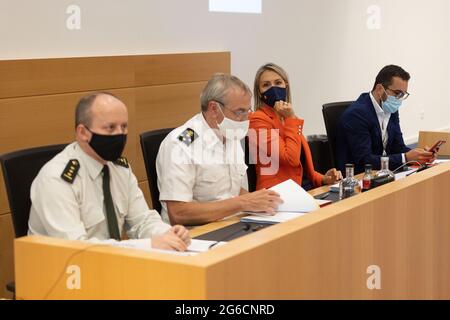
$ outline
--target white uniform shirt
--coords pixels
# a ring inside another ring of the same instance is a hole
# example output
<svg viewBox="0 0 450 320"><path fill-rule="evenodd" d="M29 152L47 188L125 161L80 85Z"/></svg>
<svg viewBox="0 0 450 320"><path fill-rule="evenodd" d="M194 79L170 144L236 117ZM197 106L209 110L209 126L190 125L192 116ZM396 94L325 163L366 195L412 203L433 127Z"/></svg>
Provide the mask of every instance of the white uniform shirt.
<svg viewBox="0 0 450 320"><path fill-rule="evenodd" d="M386 147L388 139L388 135L387 128L391 115L390 113L384 111L376 100L371 92L369 93L370 97L372 101L380 126L382 138L383 148L383 156L387 156L386 149ZM402 154L402 160L404 164L406 161L405 154Z"/></svg>
<svg viewBox="0 0 450 320"><path fill-rule="evenodd" d="M67 147L46 164L42 168L32 184L30 194L32 203L29 221L29 233L73 240L90 240L96 242L115 243L110 238L103 199L102 176L103 165L88 155L74 142ZM124 229L130 239L145 239L145 247L150 247L150 236L164 233L171 227L163 222L157 211L149 209L142 192L138 187L137 180L130 168L107 162L110 173L110 188L120 231ZM80 167L78 172L72 183L63 180L61 176L71 158L78 160ZM129 241L139 246L139 242ZM126 241L121 243L126 245Z"/></svg>
<svg viewBox="0 0 450 320"><path fill-rule="evenodd" d="M239 195L241 188L247 189L246 165L244 159L244 153L240 141L226 140L225 144L209 126L201 113L195 116L180 127L175 129L163 140L158 153L156 164L163 220L169 222L165 201L199 202L201 203L228 199ZM193 141L189 139L193 136Z"/></svg>

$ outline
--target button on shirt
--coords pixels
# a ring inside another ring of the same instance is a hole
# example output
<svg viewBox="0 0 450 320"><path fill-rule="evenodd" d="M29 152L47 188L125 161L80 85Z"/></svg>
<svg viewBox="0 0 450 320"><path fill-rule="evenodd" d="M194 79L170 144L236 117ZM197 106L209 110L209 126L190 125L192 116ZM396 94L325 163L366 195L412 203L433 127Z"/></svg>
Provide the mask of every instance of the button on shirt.
<svg viewBox="0 0 450 320"><path fill-rule="evenodd" d="M29 235L35 234L74 240L85 240L113 242L110 238L106 218L106 213L103 200L102 175L103 165L86 154L76 142L68 145L65 149L46 164L32 183L30 194L32 203L29 222ZM149 209L142 192L138 187L137 180L130 168L107 162L110 173L110 187L120 232L125 231L130 239L145 239L145 246L149 248L152 235L162 234L171 227L163 222L157 211ZM77 159L80 165L79 170L72 183L62 180L61 175L70 159ZM125 245L126 241L120 242ZM139 246L138 242L133 243Z"/></svg>
<svg viewBox="0 0 450 320"><path fill-rule="evenodd" d="M241 188L247 189L246 165L244 159L244 153L240 141L228 140L224 143L218 136L215 130L211 129L204 118L202 112L189 120L182 126L173 130L164 140L160 147L156 163L163 221L169 222L165 201L198 202L208 202L228 199L239 195ZM193 141L189 139L185 141L186 133L192 133Z"/></svg>
<svg viewBox="0 0 450 320"><path fill-rule="evenodd" d="M369 93L370 97L372 101L379 123L381 131L383 147L383 156L387 156L386 149L388 138L388 134L387 129L388 125L391 115L390 113L384 111L374 97L372 93ZM402 154L402 159L403 163L406 163L406 159L404 154Z"/></svg>

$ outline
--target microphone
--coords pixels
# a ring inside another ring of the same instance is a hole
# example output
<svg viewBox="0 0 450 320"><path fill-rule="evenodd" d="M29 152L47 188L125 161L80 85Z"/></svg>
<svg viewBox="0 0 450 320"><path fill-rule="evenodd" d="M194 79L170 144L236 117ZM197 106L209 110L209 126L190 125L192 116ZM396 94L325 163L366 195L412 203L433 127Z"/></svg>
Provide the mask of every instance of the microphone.
<svg viewBox="0 0 450 320"><path fill-rule="evenodd" d="M240 228L236 231L230 234L223 238L218 240L214 243L209 246L208 249L210 249L219 243L233 237L235 235L243 231L248 231L251 229L251 225L247 223L242 227ZM254 231L256 230L251 230Z"/></svg>
<svg viewBox="0 0 450 320"><path fill-rule="evenodd" d="M411 161L409 161L403 164L394 170L393 171L394 174L399 170L408 165L412 164L416 164L420 167L421 171L424 166L424 165L417 161L413 160Z"/></svg>

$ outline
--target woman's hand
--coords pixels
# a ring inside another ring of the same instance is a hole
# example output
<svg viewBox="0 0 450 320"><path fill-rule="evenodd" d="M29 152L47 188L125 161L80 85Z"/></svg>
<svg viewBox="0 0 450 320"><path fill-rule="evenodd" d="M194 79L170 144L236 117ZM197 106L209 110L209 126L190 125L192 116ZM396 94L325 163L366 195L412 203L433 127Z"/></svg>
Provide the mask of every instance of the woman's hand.
<svg viewBox="0 0 450 320"><path fill-rule="evenodd" d="M342 179L342 173L334 168L329 170L328 170L324 176L322 181L323 185L327 185L334 184Z"/></svg>
<svg viewBox="0 0 450 320"><path fill-rule="evenodd" d="M279 114L281 116L284 118L294 118L296 117L293 109L291 103L286 102L282 101L277 101L275 104L274 108Z"/></svg>

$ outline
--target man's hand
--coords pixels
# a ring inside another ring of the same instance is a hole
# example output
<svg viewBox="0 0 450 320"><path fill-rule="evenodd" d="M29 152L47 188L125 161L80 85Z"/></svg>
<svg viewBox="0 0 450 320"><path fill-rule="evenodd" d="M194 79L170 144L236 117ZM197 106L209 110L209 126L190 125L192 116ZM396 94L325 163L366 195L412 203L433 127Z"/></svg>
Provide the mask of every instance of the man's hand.
<svg viewBox="0 0 450 320"><path fill-rule="evenodd" d="M152 247L157 249L170 250L182 251L186 251L188 246L190 243L190 237L187 229L180 225L176 225L164 233L160 235L152 237Z"/></svg>
<svg viewBox="0 0 450 320"><path fill-rule="evenodd" d="M247 193L239 197L242 203L243 211L266 212L273 215L278 207L279 204L283 202L279 194L271 190L261 189L263 190L256 191L251 193Z"/></svg>
<svg viewBox="0 0 450 320"><path fill-rule="evenodd" d="M342 179L342 175L341 171L337 170L334 168L329 170L328 170L324 176L323 177L322 184L325 185L329 185L334 184Z"/></svg>
<svg viewBox="0 0 450 320"><path fill-rule="evenodd" d="M407 163L409 161L417 161L423 164L426 163L434 161L436 156L431 152L421 148L416 148L411 150L405 154L406 159Z"/></svg>
<svg viewBox="0 0 450 320"><path fill-rule="evenodd" d="M180 225L174 225L169 231L173 232L176 235L182 240L184 241L187 246L189 246L191 242L191 238L189 234L189 232L184 226Z"/></svg>

